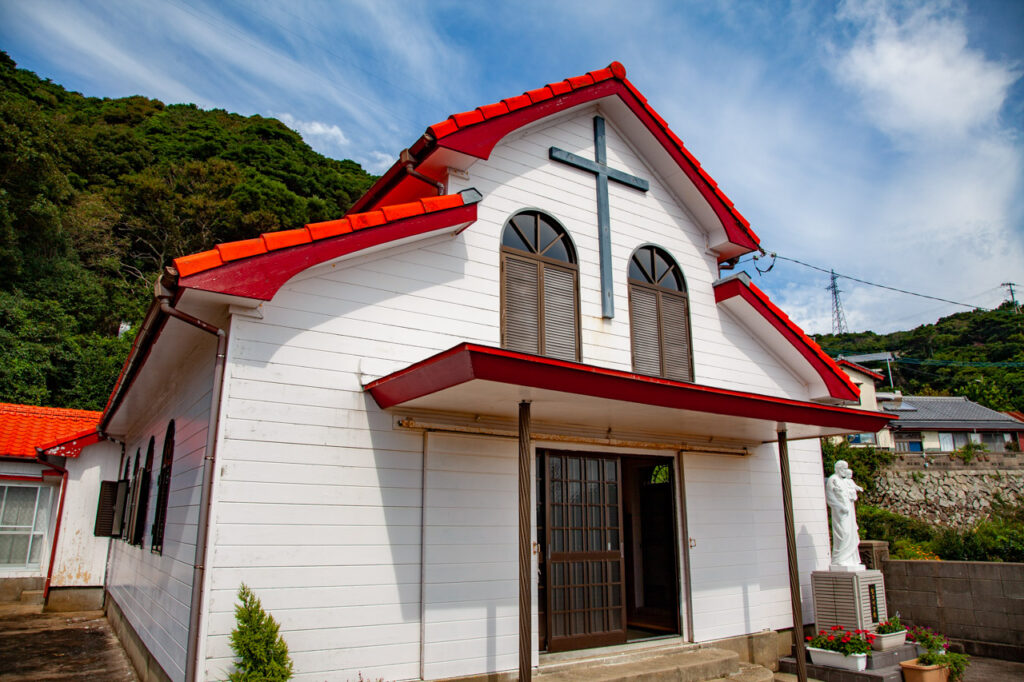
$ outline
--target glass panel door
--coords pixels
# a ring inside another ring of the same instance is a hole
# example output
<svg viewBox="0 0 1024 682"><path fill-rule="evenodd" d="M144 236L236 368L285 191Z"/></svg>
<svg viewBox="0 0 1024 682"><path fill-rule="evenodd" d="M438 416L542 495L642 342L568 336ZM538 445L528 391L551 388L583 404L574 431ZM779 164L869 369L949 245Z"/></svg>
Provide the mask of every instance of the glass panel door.
<svg viewBox="0 0 1024 682"><path fill-rule="evenodd" d="M620 484L621 472L619 458L572 453L546 453L547 493L547 554L546 577L548 652L621 643L626 642L626 630Z"/></svg>

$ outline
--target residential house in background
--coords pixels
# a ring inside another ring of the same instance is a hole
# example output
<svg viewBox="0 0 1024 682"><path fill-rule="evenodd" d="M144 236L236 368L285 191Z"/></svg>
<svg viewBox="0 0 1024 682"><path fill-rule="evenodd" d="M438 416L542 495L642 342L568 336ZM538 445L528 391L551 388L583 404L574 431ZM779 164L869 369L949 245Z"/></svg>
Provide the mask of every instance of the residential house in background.
<svg viewBox="0 0 1024 682"><path fill-rule="evenodd" d="M892 422L887 429L892 432L893 447L897 452L948 453L960 449L969 442L984 444L989 452L1000 453L1010 450L1019 449L1020 439L1024 431L1024 424L1004 413L987 408L960 396L919 396L903 395L896 393L878 394L878 407L884 411L899 417L898 421Z"/></svg>
<svg viewBox="0 0 1024 682"><path fill-rule="evenodd" d="M877 399L876 382L886 378L883 374L859 364L840 357L836 362L850 378L859 391L859 398L858 405L863 409L874 411L879 409ZM890 449L894 447L891 431L887 428L883 428L876 432L859 433L846 436L847 441L856 446L869 446Z"/></svg>
<svg viewBox="0 0 1024 682"><path fill-rule="evenodd" d="M101 412L3 403L0 407L0 600L45 600L50 610L102 608L109 536L94 535L98 499L104 479L117 479L121 448L112 442L101 440L97 430Z"/></svg>

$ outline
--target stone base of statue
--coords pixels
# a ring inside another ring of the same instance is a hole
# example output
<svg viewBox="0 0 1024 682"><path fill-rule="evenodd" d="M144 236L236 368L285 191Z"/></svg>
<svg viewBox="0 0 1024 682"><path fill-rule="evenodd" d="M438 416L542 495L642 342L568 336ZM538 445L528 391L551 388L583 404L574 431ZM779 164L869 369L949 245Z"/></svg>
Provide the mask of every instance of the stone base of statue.
<svg viewBox="0 0 1024 682"><path fill-rule="evenodd" d="M827 629L838 624L849 631L860 629L871 629L888 618L884 585L882 572L878 570L861 570L857 571L847 568L843 570L811 572L811 581L815 614L816 630Z"/></svg>

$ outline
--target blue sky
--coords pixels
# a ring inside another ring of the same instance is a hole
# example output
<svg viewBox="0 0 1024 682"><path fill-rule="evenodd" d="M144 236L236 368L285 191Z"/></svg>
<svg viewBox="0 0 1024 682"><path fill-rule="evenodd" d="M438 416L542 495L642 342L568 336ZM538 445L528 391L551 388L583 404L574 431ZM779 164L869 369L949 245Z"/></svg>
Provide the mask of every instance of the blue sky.
<svg viewBox="0 0 1024 682"><path fill-rule="evenodd" d="M700 1L388 2L381 0L264 2L173 0L92 2L0 0L0 45L23 67L87 95L116 97L134 94L281 118L322 154L356 160L375 173L385 168L431 124L449 115L620 60L633 81L750 220L766 250L872 282L984 307L994 307L1008 296L1002 282L1024 282L1024 1L921 2L704 2ZM966 308L839 279L850 331L907 329ZM780 259L764 276L745 263L742 267L809 333L830 331L832 314L826 274Z"/></svg>

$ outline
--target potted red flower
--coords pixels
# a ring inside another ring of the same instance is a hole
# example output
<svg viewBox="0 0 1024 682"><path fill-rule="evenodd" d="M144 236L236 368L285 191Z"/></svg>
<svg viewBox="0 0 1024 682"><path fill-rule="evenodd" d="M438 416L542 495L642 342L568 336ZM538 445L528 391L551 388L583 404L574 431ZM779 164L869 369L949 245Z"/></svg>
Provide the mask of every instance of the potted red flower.
<svg viewBox="0 0 1024 682"><path fill-rule="evenodd" d="M813 664L835 667L848 670L859 671L866 669L867 659L875 635L869 631L859 629L852 632L847 631L841 626L837 625L828 630L820 630L816 636L807 636L807 650L810 652Z"/></svg>
<svg viewBox="0 0 1024 682"><path fill-rule="evenodd" d="M875 631L877 636L872 643L872 649L880 651L886 651L904 645L907 635L907 630L900 620L899 616L897 615L888 620L880 622Z"/></svg>

